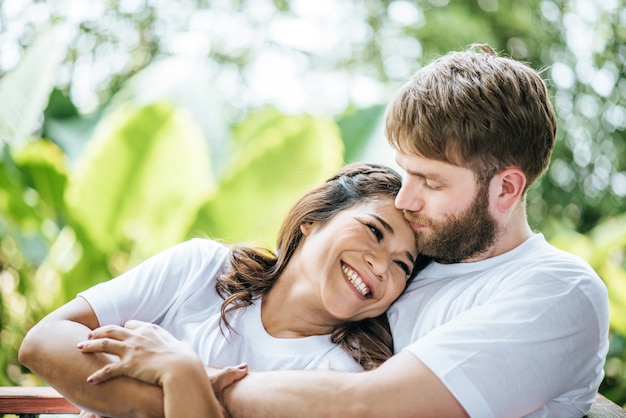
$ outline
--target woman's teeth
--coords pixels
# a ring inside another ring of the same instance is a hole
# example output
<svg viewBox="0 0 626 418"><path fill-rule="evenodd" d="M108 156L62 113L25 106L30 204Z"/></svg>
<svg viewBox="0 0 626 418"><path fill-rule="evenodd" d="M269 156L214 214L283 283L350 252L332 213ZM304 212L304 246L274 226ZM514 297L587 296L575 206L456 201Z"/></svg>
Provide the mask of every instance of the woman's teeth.
<svg viewBox="0 0 626 418"><path fill-rule="evenodd" d="M367 296L370 292L370 291L366 284L362 280L357 273L348 267L344 263L341 266L343 272L345 273L349 280L353 285L363 296Z"/></svg>

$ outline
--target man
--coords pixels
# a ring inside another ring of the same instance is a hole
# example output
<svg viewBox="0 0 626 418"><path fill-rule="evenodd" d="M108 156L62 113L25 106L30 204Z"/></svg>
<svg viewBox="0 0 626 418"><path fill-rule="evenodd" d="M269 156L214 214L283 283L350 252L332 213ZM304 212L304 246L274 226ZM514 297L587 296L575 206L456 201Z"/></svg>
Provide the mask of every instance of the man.
<svg viewBox="0 0 626 418"><path fill-rule="evenodd" d="M418 234L418 249L434 259L389 311L397 354L375 371L360 374L285 372L253 373L223 392L227 408L235 417L292 416L425 417L581 417L588 411L602 378L604 360L608 347L608 305L606 289L598 277L586 263L551 246L528 226L524 200L529 187L547 167L554 144L556 120L544 82L536 72L521 63L499 56L484 44L465 52L448 54L420 70L394 97L386 112L386 136L396 152L398 165L407 173L396 202Z"/></svg>
<svg viewBox="0 0 626 418"><path fill-rule="evenodd" d="M253 372L221 393L225 406L234 417L356 416L361 417L518 417L522 416L579 417L586 413L599 386L608 345L608 305L606 287L586 263L549 245L541 235L533 232L526 219L525 198L529 186L546 170L554 144L556 121L544 82L535 70L513 60L497 56L489 46L479 46L467 51L448 54L420 70L396 95L386 112L386 134L406 175L396 203L417 232L419 249L435 260L423 270L389 312L397 354L374 371L359 373L297 371ZM161 395L153 386L148 392L131 379L121 378L98 385L97 395L64 382L59 364L67 361L48 355L39 343L26 346L21 359L35 363L51 383L63 385L79 402L96 410L125 386L127 396L115 402L131 402L142 414L125 406L123 411L142 416L149 405L158 416L159 406L149 400ZM78 369L93 370L104 362L89 364L73 354ZM73 317L71 312L60 315L65 319ZM46 362L53 371L43 369Z"/></svg>

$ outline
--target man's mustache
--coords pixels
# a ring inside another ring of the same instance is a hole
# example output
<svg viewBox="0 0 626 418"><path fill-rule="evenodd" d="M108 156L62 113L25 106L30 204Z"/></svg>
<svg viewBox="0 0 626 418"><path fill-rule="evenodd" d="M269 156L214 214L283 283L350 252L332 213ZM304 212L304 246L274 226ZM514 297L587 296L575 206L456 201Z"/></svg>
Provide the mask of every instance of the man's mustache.
<svg viewBox="0 0 626 418"><path fill-rule="evenodd" d="M412 211L407 210L403 210L404 217L410 222L413 223L427 227L431 227L433 223L429 218L419 213Z"/></svg>

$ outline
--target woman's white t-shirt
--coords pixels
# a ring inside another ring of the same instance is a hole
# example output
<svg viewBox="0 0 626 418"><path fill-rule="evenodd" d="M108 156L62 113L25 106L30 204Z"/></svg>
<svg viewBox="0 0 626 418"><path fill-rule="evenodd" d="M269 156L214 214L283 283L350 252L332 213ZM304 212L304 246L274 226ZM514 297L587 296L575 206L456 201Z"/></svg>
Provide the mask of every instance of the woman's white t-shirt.
<svg viewBox="0 0 626 418"><path fill-rule="evenodd" d="M216 279L228 263L230 251L229 247L208 239L193 239L171 248L153 257L114 279L99 284L79 294L91 305L101 325L113 324L122 325L132 319L158 324L180 340L189 343L208 366L231 366L246 362L251 370L294 369L326 369L346 371L361 371L362 367L338 345L331 343L329 334L292 339L274 338L265 331L260 316L261 299L257 299L251 306L235 310L228 320L234 332L229 332L226 327L220 327L220 310L223 300L215 289Z"/></svg>

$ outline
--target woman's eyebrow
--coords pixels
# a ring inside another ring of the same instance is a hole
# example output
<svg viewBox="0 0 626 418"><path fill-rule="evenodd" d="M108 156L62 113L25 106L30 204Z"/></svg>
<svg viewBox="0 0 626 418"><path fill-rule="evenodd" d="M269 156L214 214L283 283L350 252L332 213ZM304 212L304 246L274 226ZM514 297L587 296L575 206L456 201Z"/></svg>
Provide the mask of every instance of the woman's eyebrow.
<svg viewBox="0 0 626 418"><path fill-rule="evenodd" d="M385 230L386 230L393 235L394 231L390 224L389 224L381 217L376 214L372 214L371 216L372 216L378 220L382 225Z"/></svg>
<svg viewBox="0 0 626 418"><path fill-rule="evenodd" d="M385 230L386 230L391 234L395 233L394 232L394 231L390 224L387 223L384 219L379 216L375 214L371 215L378 220L381 224ZM413 265L415 264L415 260L411 253L407 250L406 255Z"/></svg>

